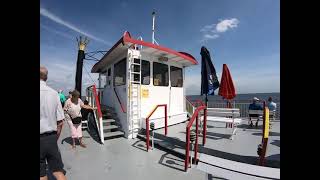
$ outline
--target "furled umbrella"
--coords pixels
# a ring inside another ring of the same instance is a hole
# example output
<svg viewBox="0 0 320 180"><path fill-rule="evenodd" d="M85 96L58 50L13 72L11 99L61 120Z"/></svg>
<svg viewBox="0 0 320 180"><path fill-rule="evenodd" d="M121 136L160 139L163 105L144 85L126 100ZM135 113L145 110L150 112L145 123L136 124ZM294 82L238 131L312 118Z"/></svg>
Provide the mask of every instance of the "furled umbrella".
<svg viewBox="0 0 320 180"><path fill-rule="evenodd" d="M227 103L228 108L232 108L230 101L232 99L236 96L235 88L233 82L232 77L228 68L226 64L223 64L223 70L218 94L228 101L228 105Z"/></svg>
<svg viewBox="0 0 320 180"><path fill-rule="evenodd" d="M233 82L232 77L228 68L226 64L223 64L223 70L222 74L221 81L218 94L223 97L223 98L227 100L227 106L228 108L232 108L230 101L232 99L236 96L235 88ZM228 124L227 122L226 127L228 127ZM230 127L232 125L230 124L229 124Z"/></svg>

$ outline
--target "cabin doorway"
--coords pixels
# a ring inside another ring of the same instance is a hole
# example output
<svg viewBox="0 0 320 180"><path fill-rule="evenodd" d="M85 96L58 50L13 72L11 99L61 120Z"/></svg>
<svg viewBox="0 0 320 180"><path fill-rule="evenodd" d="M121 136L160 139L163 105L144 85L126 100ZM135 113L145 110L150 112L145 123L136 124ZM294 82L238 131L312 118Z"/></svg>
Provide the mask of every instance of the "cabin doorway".
<svg viewBox="0 0 320 180"><path fill-rule="evenodd" d="M178 67L172 66L170 66L170 89L169 94L170 98L169 103L169 113L172 115L183 112L183 69Z"/></svg>

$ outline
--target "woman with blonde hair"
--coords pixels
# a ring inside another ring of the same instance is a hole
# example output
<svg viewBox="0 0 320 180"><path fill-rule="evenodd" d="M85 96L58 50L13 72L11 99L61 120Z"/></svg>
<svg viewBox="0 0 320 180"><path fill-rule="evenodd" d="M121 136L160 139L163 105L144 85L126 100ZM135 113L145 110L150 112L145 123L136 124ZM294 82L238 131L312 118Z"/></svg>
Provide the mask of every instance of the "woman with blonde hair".
<svg viewBox="0 0 320 180"><path fill-rule="evenodd" d="M96 109L88 105L85 105L79 97L80 97L80 93L76 90L74 90L71 95L72 95L65 103L64 109L65 111L65 118L69 126L71 131L72 143L72 149L74 149L76 148L75 144L75 140L78 139L81 147L86 148L86 145L83 143L82 138L82 128L81 123L82 121L81 108L92 110Z"/></svg>

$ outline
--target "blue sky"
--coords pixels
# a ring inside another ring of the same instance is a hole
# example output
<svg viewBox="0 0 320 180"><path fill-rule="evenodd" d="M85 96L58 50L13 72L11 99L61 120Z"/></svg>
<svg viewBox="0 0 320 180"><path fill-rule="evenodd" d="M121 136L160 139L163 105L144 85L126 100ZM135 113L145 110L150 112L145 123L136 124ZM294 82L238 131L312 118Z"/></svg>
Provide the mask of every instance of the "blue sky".
<svg viewBox="0 0 320 180"><path fill-rule="evenodd" d="M127 29L135 39L141 35L144 41L151 41L152 9L156 9L156 31L155 35L157 42L161 45L175 50L189 52L201 63L200 48L204 45L210 51L219 80L221 77L223 64L227 64L233 78L237 93L280 92L280 0L243 0L239 1L229 0L205 0L193 1L189 0L163 1L143 0L127 1L123 0L115 1L92 0L88 1L72 0L65 1L59 0L41 0L40 5L40 63L48 67L49 73L49 85L56 89L70 90L74 88L75 67L77 55L77 43L75 38L80 35L87 35L90 40L86 51L107 50L121 37ZM186 69L186 83L187 94L200 94L200 64ZM88 61L84 62L83 79L84 86L92 84L92 79L97 83L97 75L91 73L91 78L86 71L90 71L94 61Z"/></svg>

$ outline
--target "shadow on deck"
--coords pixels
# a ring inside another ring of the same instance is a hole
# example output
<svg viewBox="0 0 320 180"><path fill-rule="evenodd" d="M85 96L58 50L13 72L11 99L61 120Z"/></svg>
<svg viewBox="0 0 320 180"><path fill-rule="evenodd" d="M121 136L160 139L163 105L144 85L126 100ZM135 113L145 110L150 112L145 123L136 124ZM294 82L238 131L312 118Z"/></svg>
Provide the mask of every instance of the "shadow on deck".
<svg viewBox="0 0 320 180"><path fill-rule="evenodd" d="M163 135L164 134L155 133L155 147L161 149L182 159L186 158L185 157L185 142L177 138ZM258 157L256 156L248 156L230 153L217 150L208 148L203 146L199 143L199 153L203 153L209 155L225 159L254 165L257 165L258 161ZM266 157L266 161L265 166L270 167L276 168L280 168L280 161L274 160L275 159L280 156L280 154L278 155L274 155ZM216 140L224 138L229 138L230 136L229 135L221 134L217 133L207 132L208 136L206 137L208 138ZM143 140L144 143L145 141L145 131L142 131L138 137ZM203 136L199 135L199 139ZM181 132L182 133L186 134L184 133L186 132Z"/></svg>

